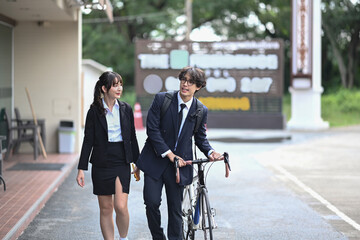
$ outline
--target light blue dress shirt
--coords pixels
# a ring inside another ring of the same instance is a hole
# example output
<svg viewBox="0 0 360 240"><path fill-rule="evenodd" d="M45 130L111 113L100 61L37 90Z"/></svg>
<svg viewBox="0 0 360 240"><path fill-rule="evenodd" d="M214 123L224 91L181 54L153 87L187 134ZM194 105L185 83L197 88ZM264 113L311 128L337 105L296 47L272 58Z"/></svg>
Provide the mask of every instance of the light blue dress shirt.
<svg viewBox="0 0 360 240"><path fill-rule="evenodd" d="M121 129L120 118L120 114L118 101L116 101L111 112L104 99L102 99L103 105L106 110L106 118L108 129L108 141L111 142L118 142L123 141Z"/></svg>

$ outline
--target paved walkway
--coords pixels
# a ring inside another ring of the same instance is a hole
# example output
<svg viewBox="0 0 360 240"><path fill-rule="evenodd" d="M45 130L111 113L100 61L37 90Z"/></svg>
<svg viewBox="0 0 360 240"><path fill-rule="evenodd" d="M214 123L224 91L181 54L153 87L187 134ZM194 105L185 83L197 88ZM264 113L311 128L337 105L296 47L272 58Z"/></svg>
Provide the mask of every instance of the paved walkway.
<svg viewBox="0 0 360 240"><path fill-rule="evenodd" d="M3 185L0 186L0 239L16 239L22 232L41 209L60 184L64 181L76 162L78 158L77 154L49 154L47 160L41 156L35 161L32 154L19 154L13 156L7 161L3 162L3 176L6 182L6 192L3 191Z"/></svg>
<svg viewBox="0 0 360 240"><path fill-rule="evenodd" d="M225 179L223 167L214 165L209 174L208 183L211 201L217 212L216 220L218 227L215 232L216 239L226 240L241 239L285 239L325 239L360 239L360 229L356 229L360 222L359 213L360 181L360 126L334 129L322 132L298 132L261 130L209 129L208 134L214 147L220 151L227 150L230 154L232 165L232 171L229 179ZM98 210L96 197L91 193L92 189L89 171L86 176L87 184L84 189L80 189L75 182L77 155L50 155L47 161L41 159L36 162L30 156L21 156L11 162L5 162L4 173L8 189L5 193L0 189L0 239L15 239L39 210L47 202L42 210L26 229L19 239L102 239L98 219ZM131 216L129 239L144 240L151 239L147 227L142 197L143 182L132 181L129 199L129 208ZM58 171L25 171L9 170L16 162L45 163L65 163L65 167ZM141 148L146 136L144 131L139 131L138 136ZM163 221L166 222L166 201L162 202ZM52 194L69 173L70 175L55 194ZM10 212L16 210L17 214Z"/></svg>

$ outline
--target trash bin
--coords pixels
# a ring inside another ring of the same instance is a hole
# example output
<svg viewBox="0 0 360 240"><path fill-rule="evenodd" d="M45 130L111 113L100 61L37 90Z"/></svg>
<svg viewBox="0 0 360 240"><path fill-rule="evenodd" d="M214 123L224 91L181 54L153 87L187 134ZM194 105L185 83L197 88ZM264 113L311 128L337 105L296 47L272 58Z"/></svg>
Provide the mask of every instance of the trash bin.
<svg viewBox="0 0 360 240"><path fill-rule="evenodd" d="M75 135L76 131L75 130L73 121L60 121L60 125L58 129L58 135L59 149L59 153L74 153L75 147Z"/></svg>

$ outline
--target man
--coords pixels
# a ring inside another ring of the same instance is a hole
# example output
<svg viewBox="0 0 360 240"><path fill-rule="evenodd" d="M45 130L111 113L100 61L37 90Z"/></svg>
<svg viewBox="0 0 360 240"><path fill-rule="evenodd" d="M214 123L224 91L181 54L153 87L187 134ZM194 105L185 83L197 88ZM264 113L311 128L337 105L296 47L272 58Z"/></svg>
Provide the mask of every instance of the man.
<svg viewBox="0 0 360 240"><path fill-rule="evenodd" d="M186 166L184 160L193 159L192 144L192 136L194 133L197 118L196 113L198 100L194 98L194 94L206 85L205 75L203 71L197 68L191 67L184 67L179 74L180 86L180 91L174 93L169 106L162 117L161 110L166 97L164 92L157 94L149 110L147 118L147 133L148 137L137 163L137 167L144 172L144 186L143 195L146 208L146 214L150 231L154 240L162 240L166 238L161 227L161 217L159 209L161 202L162 187L165 185L168 209L168 225L167 234L169 240L182 240L182 225L181 208L182 194L184 186L192 182L193 172L192 166ZM203 105L203 114L200 126L194 135L195 143L200 150L211 159L219 158L221 155L212 149L207 139L205 126L207 118L207 108ZM176 184L174 161L175 156L179 159L180 172L181 180L180 184Z"/></svg>

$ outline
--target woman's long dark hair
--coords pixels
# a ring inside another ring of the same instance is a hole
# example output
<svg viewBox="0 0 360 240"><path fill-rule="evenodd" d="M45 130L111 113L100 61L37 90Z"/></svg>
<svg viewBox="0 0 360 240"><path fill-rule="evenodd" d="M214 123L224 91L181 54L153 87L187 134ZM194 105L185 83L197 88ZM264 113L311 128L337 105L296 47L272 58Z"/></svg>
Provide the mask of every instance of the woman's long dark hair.
<svg viewBox="0 0 360 240"><path fill-rule="evenodd" d="M119 82L122 86L123 84L123 80L119 73L108 71L102 74L99 78L99 79L96 83L94 90L94 97L93 101L92 106L96 107L102 114L106 114L106 111L103 105L102 100L102 94L104 94L103 90L102 89L102 85L103 87L104 85L107 90L108 91L114 84Z"/></svg>

